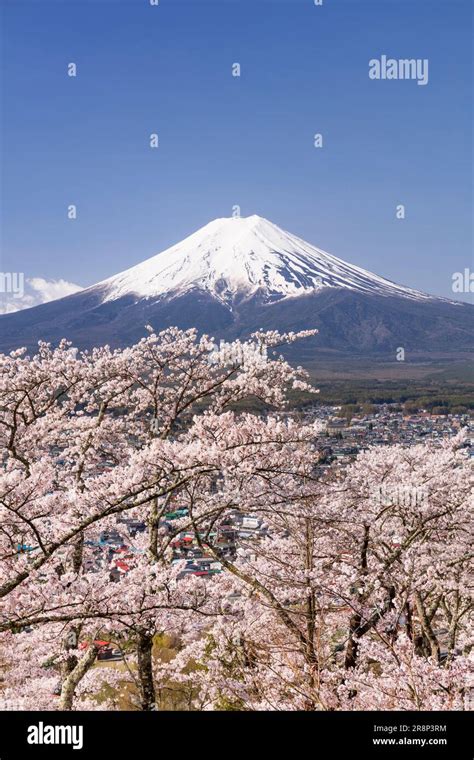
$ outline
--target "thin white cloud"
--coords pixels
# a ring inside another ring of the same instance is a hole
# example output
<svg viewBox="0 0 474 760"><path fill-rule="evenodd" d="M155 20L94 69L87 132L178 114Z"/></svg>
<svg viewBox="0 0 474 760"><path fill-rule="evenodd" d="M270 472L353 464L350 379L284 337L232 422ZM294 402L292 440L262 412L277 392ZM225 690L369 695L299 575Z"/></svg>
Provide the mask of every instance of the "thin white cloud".
<svg viewBox="0 0 474 760"><path fill-rule="evenodd" d="M80 291L84 288L76 284L69 282L63 279L51 280L39 277L32 277L25 280L23 292L19 293L0 292L0 314L12 313L29 308L61 298Z"/></svg>

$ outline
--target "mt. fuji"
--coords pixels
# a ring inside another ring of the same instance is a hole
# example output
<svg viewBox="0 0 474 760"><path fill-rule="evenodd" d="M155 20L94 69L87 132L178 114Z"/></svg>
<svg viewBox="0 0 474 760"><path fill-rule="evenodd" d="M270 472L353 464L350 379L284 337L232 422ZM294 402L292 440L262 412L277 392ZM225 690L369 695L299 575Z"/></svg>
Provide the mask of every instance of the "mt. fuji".
<svg viewBox="0 0 474 760"><path fill-rule="evenodd" d="M55 342L65 336L81 349L107 343L113 346L128 345L143 336L145 324L151 324L157 331L172 324L182 328L194 327L217 338L244 338L257 328L287 331L319 327L319 335L304 342L302 361L312 360L315 351L322 349L338 355L395 355L396 348L425 353L470 351L474 343L474 307L469 304L439 298L396 284L327 253L255 214L246 218L223 218L212 221L179 243L131 268L81 291L52 302L0 317L0 351L8 351L24 345L32 350L39 339Z"/></svg>
<svg viewBox="0 0 474 760"><path fill-rule="evenodd" d="M283 298L313 294L325 287L341 287L373 294L403 296L413 298L427 298L422 293L402 287L343 261L315 247L259 216L255 215L245 218L228 218L216 219L174 246L130 269L98 284L107 289L104 301L112 300L133 292L142 297L176 297L196 288L207 292L223 303L230 305L236 299L240 300L259 294L267 304Z"/></svg>

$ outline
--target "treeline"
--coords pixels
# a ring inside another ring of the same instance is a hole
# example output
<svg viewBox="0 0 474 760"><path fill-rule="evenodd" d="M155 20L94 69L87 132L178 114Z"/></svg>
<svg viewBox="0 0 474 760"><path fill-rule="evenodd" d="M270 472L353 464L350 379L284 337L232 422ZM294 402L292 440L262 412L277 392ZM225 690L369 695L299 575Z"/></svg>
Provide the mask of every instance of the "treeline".
<svg viewBox="0 0 474 760"><path fill-rule="evenodd" d="M397 404L394 410L403 411L409 414L425 409L435 414L461 414L474 412L474 387L466 385L428 384L414 381L409 385L398 383L394 381L376 383L365 382L332 382L331 384L319 383L320 392L317 397L306 394L294 399L295 405L303 407L317 403L346 407L348 412L355 413L372 413L374 405L387 404ZM348 416L345 412L342 416Z"/></svg>
<svg viewBox="0 0 474 760"><path fill-rule="evenodd" d="M406 401L403 407L404 411L409 414L419 411L423 409L433 414L443 415L452 414L464 414L473 413L474 409L474 400L472 395L470 396L460 396L429 398L431 397L421 397L417 399Z"/></svg>

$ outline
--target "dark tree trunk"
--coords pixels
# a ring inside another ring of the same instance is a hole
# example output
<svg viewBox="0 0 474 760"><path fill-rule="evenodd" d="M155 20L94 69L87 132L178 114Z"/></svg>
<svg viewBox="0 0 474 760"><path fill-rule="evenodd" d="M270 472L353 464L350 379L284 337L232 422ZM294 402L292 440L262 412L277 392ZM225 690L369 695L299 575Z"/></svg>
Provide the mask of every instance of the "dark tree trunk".
<svg viewBox="0 0 474 760"><path fill-rule="evenodd" d="M361 616L356 613L350 618L349 629L349 636L346 648L344 666L346 670L355 667L357 661L358 649L358 643L355 638L356 634L361 626Z"/></svg>
<svg viewBox="0 0 474 760"><path fill-rule="evenodd" d="M440 648L439 643L431 625L431 621L427 613L420 593L418 591L415 595L415 600L417 611L419 616L422 629L423 638L427 643L427 648L429 651L431 656L435 662L440 662Z"/></svg>
<svg viewBox="0 0 474 760"><path fill-rule="evenodd" d="M75 573L79 573L82 570L83 556L84 538L82 532L77 539L74 546L72 558L72 568Z"/></svg>
<svg viewBox="0 0 474 760"><path fill-rule="evenodd" d="M315 644L317 607L315 594L311 582L309 573L313 570L314 537L313 524L309 517L306 521L306 546L305 567L308 572L309 570L307 583L308 589L306 604L306 641L305 654L306 666L308 674L308 697L305 701L304 708L307 711L313 711L317 709L317 702L313 695L315 695L317 685L315 674L318 668L318 657Z"/></svg>
<svg viewBox="0 0 474 760"><path fill-rule="evenodd" d="M407 635L412 642L414 642L415 638L414 634L412 612L411 607L409 602L407 601L405 605L406 629Z"/></svg>
<svg viewBox="0 0 474 760"><path fill-rule="evenodd" d="M355 613L350 617L349 628L349 634L345 656L345 669L349 669L355 667L358 653L358 644L355 638L361 626L362 619L360 613ZM369 525L364 525L364 532L361 547L360 570L362 583L367 572L368 564L368 560L369 532ZM359 601L362 602L362 596ZM357 589L362 591L363 589Z"/></svg>
<svg viewBox="0 0 474 760"><path fill-rule="evenodd" d="M138 633L137 646L138 671L140 694L140 706L142 711L150 711L156 709L156 696L153 677L153 664L152 659L153 637L150 633L143 632Z"/></svg>

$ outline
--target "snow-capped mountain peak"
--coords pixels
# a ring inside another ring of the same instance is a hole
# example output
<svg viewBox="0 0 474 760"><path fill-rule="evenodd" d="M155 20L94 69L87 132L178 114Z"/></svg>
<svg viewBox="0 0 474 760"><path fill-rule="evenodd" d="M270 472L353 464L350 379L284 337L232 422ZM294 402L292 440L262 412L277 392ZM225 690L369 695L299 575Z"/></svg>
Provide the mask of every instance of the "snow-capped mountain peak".
<svg viewBox="0 0 474 760"><path fill-rule="evenodd" d="M241 300L256 295L266 302L315 293L322 288L345 288L381 295L420 299L430 298L426 294L398 285L349 263L343 261L293 235L260 216L254 215L247 217L217 218L180 242L147 260L98 284L104 291L104 301L115 300L125 295L134 294L140 298L172 298L195 289L207 292L230 306L235 299Z"/></svg>
<svg viewBox="0 0 474 760"><path fill-rule="evenodd" d="M82 350L97 346L124 347L143 338L144 325L150 324L156 332L171 326L198 331L225 340L245 339L257 329L287 332L318 328L319 334L295 349L294 360L311 366L318 351L329 352L332 357L382 355L394 361L396 347L403 346L412 352L472 352L474 329L474 306L431 296L398 285L329 254L256 215L245 218L216 219L171 248L123 272L77 293L11 314L0 315L0 351L11 351L22 345L36 351L38 339L54 343L65 337Z"/></svg>

